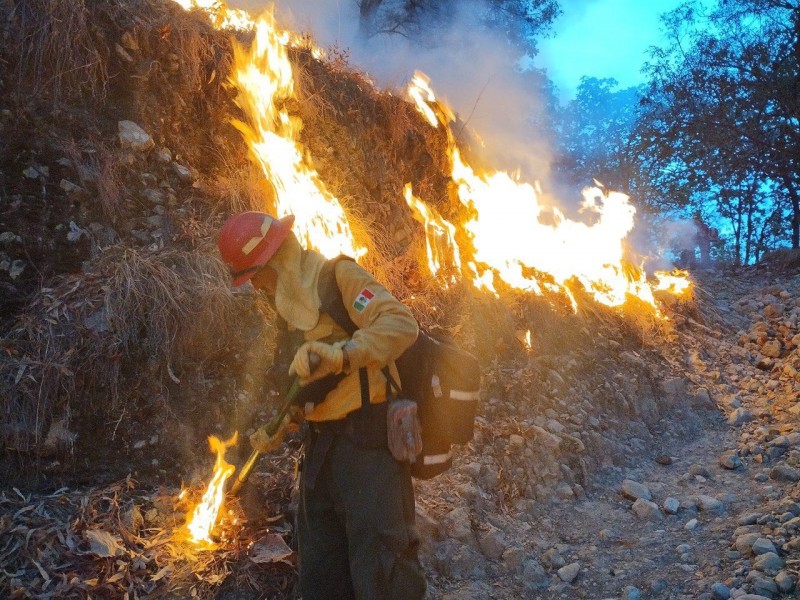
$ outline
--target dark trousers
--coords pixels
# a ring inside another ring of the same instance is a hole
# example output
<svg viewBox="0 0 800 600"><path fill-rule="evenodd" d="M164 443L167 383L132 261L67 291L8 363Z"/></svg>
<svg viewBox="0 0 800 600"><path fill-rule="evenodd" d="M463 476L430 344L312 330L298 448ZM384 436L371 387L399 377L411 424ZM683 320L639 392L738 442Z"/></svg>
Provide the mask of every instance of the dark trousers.
<svg viewBox="0 0 800 600"><path fill-rule="evenodd" d="M300 584L303 600L420 600L424 595L426 584L417 556L418 540L414 527L414 494L408 467L395 461L387 449L366 449L355 444L345 435L335 435L312 487L306 485L308 460L303 468L297 528L299 544Z"/></svg>

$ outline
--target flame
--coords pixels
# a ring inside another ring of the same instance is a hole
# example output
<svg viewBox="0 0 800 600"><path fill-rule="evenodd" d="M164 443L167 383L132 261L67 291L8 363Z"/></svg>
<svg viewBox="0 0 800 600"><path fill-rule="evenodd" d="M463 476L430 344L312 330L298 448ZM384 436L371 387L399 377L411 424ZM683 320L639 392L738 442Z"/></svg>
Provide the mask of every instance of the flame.
<svg viewBox="0 0 800 600"><path fill-rule="evenodd" d="M214 436L209 436L209 444L212 452L216 452L216 460L213 475L207 489L202 498L200 503L196 506L187 522L187 527L191 541L198 544L212 544L210 533L215 524L225 496L225 484L227 480L235 471L235 467L225 461L224 456L227 449L237 443L238 431L230 439L223 441Z"/></svg>
<svg viewBox="0 0 800 600"><path fill-rule="evenodd" d="M679 296L687 294L691 290L692 283L688 278L688 273L684 270L675 269L673 272L659 271L653 272L658 281L655 288L656 290L669 292Z"/></svg>
<svg viewBox="0 0 800 600"><path fill-rule="evenodd" d="M624 240L634 225L635 209L624 194L589 188L583 191L582 211L594 217L591 224L569 219L556 209L549 210L550 223L541 222L545 209L539 201L540 190L502 171L478 173L463 160L448 126L455 118L451 108L437 99L426 75L416 72L409 85L407 95L432 127L446 127L453 181L468 218L458 226L466 233L458 239L469 247L460 247L456 242L456 227L414 195L408 185L404 194L414 217L425 225L430 272L446 285L457 282L460 273L477 288L497 294L497 283L538 294L546 290L564 293L575 308L577 303L567 284L578 280L596 301L612 306L621 306L633 295L656 308L653 292L643 269L624 260ZM246 11L228 9L223 0L175 0L186 9L198 8L206 11L214 27L254 30L254 40L248 49L234 42L235 67L229 81L238 91L236 102L246 115L246 121L233 122L248 143L251 159L258 164L275 191L275 208L277 215L295 214L294 230L301 242L329 257L344 253L359 259L367 250L355 241L349 222L340 203L323 184L298 140L301 122L286 111L287 101L295 98L293 72L288 56L288 46L303 46L322 56L306 38L278 29L270 11L254 20ZM673 281L665 289L678 291L689 287L685 275L673 274ZM462 266L462 255L470 258Z"/></svg>
<svg viewBox="0 0 800 600"><path fill-rule="evenodd" d="M229 9L224 2L220 0L174 0L186 10L199 9L205 12L208 16L215 29L228 29L249 30L254 27L254 23L246 11L238 9Z"/></svg>
<svg viewBox="0 0 800 600"><path fill-rule="evenodd" d="M222 0L175 0L186 9L199 8L206 11L214 27L254 30L254 39L248 50L234 41L235 65L229 82L239 91L236 101L247 117L247 122L237 120L233 123L245 138L253 161L258 164L275 191L277 216L295 215L293 231L305 246L315 248L328 258L342 253L359 259L367 250L355 242L349 222L339 201L326 189L297 139L301 126L300 120L291 117L285 107L286 101L295 97L293 73L286 49L290 46L310 48L316 58L323 54L305 38L277 28L272 13L265 13L255 20L245 11L229 9Z"/></svg>
<svg viewBox="0 0 800 600"><path fill-rule="evenodd" d="M434 278L441 272L443 268L450 267L448 272L442 272L442 279L445 284L458 282L457 274L461 269L461 263L459 249L455 240L456 231L454 226L446 220L433 208L428 206L421 200L413 195L411 184L406 184L404 191L404 197L411 210L415 219L425 226L428 266Z"/></svg>
<svg viewBox="0 0 800 600"><path fill-rule="evenodd" d="M358 258L367 251L355 242L348 220L339 201L328 192L296 139L301 127L300 122L290 116L284 106L286 101L294 97L293 74L287 51L288 35L276 28L272 14L266 13L256 23L254 40L248 51L239 44L234 45L235 67L230 81L239 91L236 102L248 117L249 123L234 121L235 125L245 137L253 160L260 165L265 176L273 186L276 194L276 210L279 216L295 214L294 232L301 242L328 257L345 254Z"/></svg>
<svg viewBox="0 0 800 600"><path fill-rule="evenodd" d="M569 219L558 209L550 209L550 223L541 222L546 208L539 202L539 189L502 171L479 174L463 160L448 125L452 119L452 111L435 98L428 79L416 73L409 86L408 95L424 118L434 126L443 125L446 129L452 166L452 179L457 187L458 198L469 214L462 226L472 246L465 253L475 259L467 263L466 275L475 287L496 293L496 278L514 288L541 294L542 288L565 293L575 307L575 299L566 284L577 279L596 301L611 306L621 306L632 295L659 310L644 271L624 259L624 240L633 227L635 210L626 195L614 192L606 193L596 187L584 189L581 212L592 216L591 224ZM436 215L438 228L453 225ZM431 248L430 231L426 221L426 230ZM553 282L540 280L545 273Z"/></svg>

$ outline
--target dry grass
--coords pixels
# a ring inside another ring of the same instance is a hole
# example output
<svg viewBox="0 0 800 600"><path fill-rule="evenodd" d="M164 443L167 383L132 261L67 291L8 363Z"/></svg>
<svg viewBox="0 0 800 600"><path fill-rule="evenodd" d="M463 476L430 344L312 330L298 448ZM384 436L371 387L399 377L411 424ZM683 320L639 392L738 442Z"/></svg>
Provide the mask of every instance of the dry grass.
<svg viewBox="0 0 800 600"><path fill-rule="evenodd" d="M167 250L154 254L121 247L109 249L98 262L92 274L67 277L40 292L2 342L6 352L0 367L0 383L3 413L11 417L3 440L9 446L25 451L41 442L51 421L68 414L100 417L118 412L122 404L137 396L136 389L179 376L182 368L219 358L237 334L240 307L228 288L229 275L219 260L209 254ZM150 377L142 377L144 364Z"/></svg>
<svg viewBox="0 0 800 600"><path fill-rule="evenodd" d="M0 23L4 25L3 35L5 42L16 53L15 69L18 82L37 91L49 94L55 98L83 96L101 98L105 96L109 79L108 67L112 50L102 36L96 34L96 25L93 21L94 14L85 0L66 2L58 0L33 0L23 3L7 0L0 5Z"/></svg>

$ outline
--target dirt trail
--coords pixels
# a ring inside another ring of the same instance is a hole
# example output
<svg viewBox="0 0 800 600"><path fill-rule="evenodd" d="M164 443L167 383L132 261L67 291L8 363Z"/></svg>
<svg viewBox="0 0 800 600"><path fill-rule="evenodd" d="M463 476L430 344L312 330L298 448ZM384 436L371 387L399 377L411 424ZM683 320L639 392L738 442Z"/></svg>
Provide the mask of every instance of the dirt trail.
<svg viewBox="0 0 800 600"><path fill-rule="evenodd" d="M797 484L800 435L797 431L797 380L784 376L780 363L765 371L761 353L748 353L742 346L742 329L773 330L796 319L800 285L799 276L748 271L741 279L711 274L702 275L703 293L714 301L707 306L719 322L707 328L691 321L680 329L676 356L685 370L686 383L708 401L692 410L679 410L658 422L651 439L628 438L629 457L623 466L611 466L594 475L584 498L537 503L527 515L489 516L490 524L473 522L478 548L484 556L494 551L497 560L485 564L479 556L446 539L433 549L429 563L450 576L446 582L433 578L433 595L453 600L471 598L663 598L667 599L794 598L798 574L800 509ZM787 313L775 316L768 307L782 294ZM469 582L452 584L459 575ZM454 529L443 528L452 537Z"/></svg>

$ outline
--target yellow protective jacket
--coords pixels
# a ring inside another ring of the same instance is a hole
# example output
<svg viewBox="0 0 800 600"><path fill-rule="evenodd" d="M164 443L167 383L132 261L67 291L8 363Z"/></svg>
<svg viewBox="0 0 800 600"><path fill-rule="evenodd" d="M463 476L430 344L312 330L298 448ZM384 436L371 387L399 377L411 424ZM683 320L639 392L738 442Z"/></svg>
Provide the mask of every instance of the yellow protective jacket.
<svg viewBox="0 0 800 600"><path fill-rule="evenodd" d="M349 359L349 370L347 374L322 402L313 407L307 407L305 417L311 421L329 421L341 419L362 405L358 369L366 367L369 381L370 402L374 404L386 401L386 379L381 370L388 365L393 377L399 381L394 361L416 340L418 333L417 322L407 308L395 298L365 270L351 260L341 260L335 266L335 275L344 305L352 321L358 328L351 337L327 314L322 313L316 326L303 334L307 341L317 340L329 343L347 341L345 346Z"/></svg>

